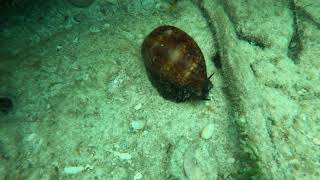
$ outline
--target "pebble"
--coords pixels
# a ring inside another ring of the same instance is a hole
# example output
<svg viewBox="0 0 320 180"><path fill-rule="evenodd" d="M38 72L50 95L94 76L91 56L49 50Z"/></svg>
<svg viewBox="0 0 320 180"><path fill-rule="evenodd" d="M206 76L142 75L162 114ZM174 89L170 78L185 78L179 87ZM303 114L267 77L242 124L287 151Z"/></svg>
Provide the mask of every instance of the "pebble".
<svg viewBox="0 0 320 180"><path fill-rule="evenodd" d="M145 126L145 121L139 120L135 120L131 122L131 127L135 130L140 130L144 128Z"/></svg>
<svg viewBox="0 0 320 180"><path fill-rule="evenodd" d="M213 134L214 128L214 124L210 123L212 124L208 124L202 131L201 134L201 138L206 139L206 140L211 138Z"/></svg>
<svg viewBox="0 0 320 180"><path fill-rule="evenodd" d="M101 29L94 25L92 26L90 26L89 31L92 33L97 33L101 31Z"/></svg>
<svg viewBox="0 0 320 180"><path fill-rule="evenodd" d="M78 37L74 37L76 38L73 40L73 43L78 43L79 42L79 38Z"/></svg>
<svg viewBox="0 0 320 180"><path fill-rule="evenodd" d="M140 172L137 172L134 176L134 178L132 179L137 180L141 180L143 176L142 175Z"/></svg>
<svg viewBox="0 0 320 180"><path fill-rule="evenodd" d="M320 138L313 138L313 143L316 145L320 145Z"/></svg>
<svg viewBox="0 0 320 180"><path fill-rule="evenodd" d="M136 105L135 104L134 108L136 111L141 109L142 108L142 104L140 103Z"/></svg>
<svg viewBox="0 0 320 180"><path fill-rule="evenodd" d="M37 135L34 133L32 133L27 136L26 137L26 141L32 142L36 141Z"/></svg>
<svg viewBox="0 0 320 180"><path fill-rule="evenodd" d="M120 158L118 159L125 160L131 160L132 156L130 153L123 153L115 151L109 151L111 152L116 156Z"/></svg>
<svg viewBox="0 0 320 180"><path fill-rule="evenodd" d="M132 157L131 154L127 153L119 153L117 154L120 159L123 160L131 160Z"/></svg>
<svg viewBox="0 0 320 180"><path fill-rule="evenodd" d="M105 28L109 28L110 26L110 24L108 23L106 23L102 26Z"/></svg>
<svg viewBox="0 0 320 180"><path fill-rule="evenodd" d="M69 167L65 167L63 171L64 174L70 174L68 175L77 174L83 171L85 168L81 166L75 167L76 166L71 166Z"/></svg>
<svg viewBox="0 0 320 180"><path fill-rule="evenodd" d="M63 49L63 46L62 45L58 45L57 47L56 45L56 50L59 51Z"/></svg>

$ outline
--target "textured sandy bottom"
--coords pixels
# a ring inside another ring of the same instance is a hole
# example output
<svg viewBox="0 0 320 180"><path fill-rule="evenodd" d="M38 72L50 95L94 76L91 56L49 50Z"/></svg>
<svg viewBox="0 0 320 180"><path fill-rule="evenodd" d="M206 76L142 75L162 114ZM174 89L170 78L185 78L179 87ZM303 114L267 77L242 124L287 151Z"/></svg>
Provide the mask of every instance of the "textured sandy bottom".
<svg viewBox="0 0 320 180"><path fill-rule="evenodd" d="M88 8L77 8L62 0L54 4L33 4L18 15L2 20L0 36L0 96L7 96L13 99L14 107L10 113L0 115L0 179L185 179L227 179L257 177L280 179L320 179L320 110L320 60L319 2L299 1L294 7L288 2L269 1L261 3L238 0L226 3L205 0L203 5L183 0L174 5L163 1L96 1ZM163 99L151 84L146 73L140 52L143 38L156 27L165 24L174 25L188 33L197 42L205 56L208 74L215 73L212 80L214 86L209 95L210 101L176 103Z"/></svg>

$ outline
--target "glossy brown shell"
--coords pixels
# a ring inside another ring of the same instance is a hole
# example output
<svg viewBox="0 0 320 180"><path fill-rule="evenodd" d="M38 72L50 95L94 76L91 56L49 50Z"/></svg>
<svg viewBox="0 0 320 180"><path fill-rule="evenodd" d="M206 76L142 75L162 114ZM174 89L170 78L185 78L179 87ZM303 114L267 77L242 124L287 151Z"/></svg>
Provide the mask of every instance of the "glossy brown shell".
<svg viewBox="0 0 320 180"><path fill-rule="evenodd" d="M160 26L151 32L145 39L142 46L142 55L144 59L144 63L150 79L153 84L162 96L168 99L180 102L190 98L197 99L206 99L208 95L208 92L212 85L208 79L205 64L204 57L199 47L193 39L185 32L173 26Z"/></svg>

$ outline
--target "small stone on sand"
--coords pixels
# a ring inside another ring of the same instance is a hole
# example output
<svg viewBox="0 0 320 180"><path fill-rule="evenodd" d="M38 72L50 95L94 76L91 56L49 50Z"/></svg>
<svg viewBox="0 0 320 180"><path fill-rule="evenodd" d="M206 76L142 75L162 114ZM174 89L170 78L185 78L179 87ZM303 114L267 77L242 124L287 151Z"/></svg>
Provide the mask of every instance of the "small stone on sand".
<svg viewBox="0 0 320 180"><path fill-rule="evenodd" d="M131 127L135 130L140 130L144 128L145 124L145 122L141 120L135 120L131 122Z"/></svg>
<svg viewBox="0 0 320 180"><path fill-rule="evenodd" d="M201 137L204 139L210 139L212 137L214 129L214 125L212 124L213 123L209 124L203 129L201 133Z"/></svg>
<svg viewBox="0 0 320 180"><path fill-rule="evenodd" d="M63 171L65 175L66 174L70 174L68 175L77 174L83 171L85 168L81 166L78 167L72 166L68 167L65 167Z"/></svg>

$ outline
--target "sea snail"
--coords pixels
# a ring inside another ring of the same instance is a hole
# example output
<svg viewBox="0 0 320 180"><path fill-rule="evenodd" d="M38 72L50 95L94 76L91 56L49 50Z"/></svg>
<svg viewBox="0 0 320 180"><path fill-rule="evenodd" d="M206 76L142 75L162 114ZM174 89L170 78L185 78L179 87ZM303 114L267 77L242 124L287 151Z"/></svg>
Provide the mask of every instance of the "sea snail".
<svg viewBox="0 0 320 180"><path fill-rule="evenodd" d="M165 25L166 26L161 26L152 31L145 39L142 45L142 54L146 70L150 80L164 98L178 102L184 101L188 99L193 99L208 100L208 91L212 88L212 84L207 76L206 67L204 57L199 47L193 39L188 34L176 27Z"/></svg>

